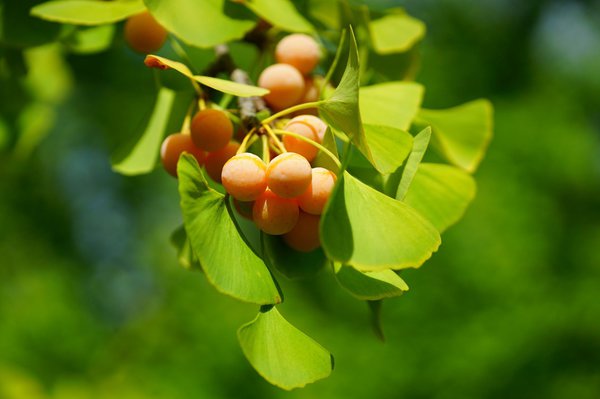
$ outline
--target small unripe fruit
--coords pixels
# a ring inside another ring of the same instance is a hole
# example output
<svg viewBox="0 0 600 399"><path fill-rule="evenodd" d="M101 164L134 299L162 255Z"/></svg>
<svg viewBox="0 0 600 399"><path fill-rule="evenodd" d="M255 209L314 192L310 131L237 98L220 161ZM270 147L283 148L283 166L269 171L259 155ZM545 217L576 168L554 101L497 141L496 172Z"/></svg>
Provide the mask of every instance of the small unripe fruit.
<svg viewBox="0 0 600 399"><path fill-rule="evenodd" d="M302 156L296 153L286 152L274 158L267 167L266 178L268 186L274 193L283 198L295 198L304 192L312 180L311 167L308 161Z"/></svg>
<svg viewBox="0 0 600 399"><path fill-rule="evenodd" d="M320 247L319 224L321 217L301 212L299 214L298 220L294 228L283 236L284 242L293 249L300 252L310 252Z"/></svg>
<svg viewBox="0 0 600 399"><path fill-rule="evenodd" d="M286 149L291 152L297 153L306 158L308 162L312 162L318 153L318 148L306 141L288 135L283 136L283 143ZM285 125L284 130L287 131L298 134L315 142L319 141L318 137L314 129L309 124L299 121L294 118Z"/></svg>
<svg viewBox="0 0 600 399"><path fill-rule="evenodd" d="M298 219L299 213L297 202L291 199L281 198L268 189L255 201L253 208L253 219L258 228L268 234L275 235L285 234L294 228Z"/></svg>
<svg viewBox="0 0 600 399"><path fill-rule="evenodd" d="M234 141L231 141L223 148L214 152L208 153L204 162L205 168L207 173L211 179L221 184L221 175L223 167L227 161L235 155L240 146L240 144Z"/></svg>
<svg viewBox="0 0 600 399"><path fill-rule="evenodd" d="M336 181L336 175L332 172L324 168L317 167L312 169L312 179L306 191L297 198L300 208L305 212L315 215L320 215L332 192Z"/></svg>
<svg viewBox="0 0 600 399"><path fill-rule="evenodd" d="M267 103L276 111L289 107L298 103L304 92L304 79L300 72L291 65L283 64L275 64L264 69L259 78L258 83L259 86L270 90L270 93L264 96Z"/></svg>
<svg viewBox="0 0 600 399"><path fill-rule="evenodd" d="M275 57L277 62L291 65L298 69L301 73L306 74L310 73L318 63L321 55L320 49L318 43L311 37L305 34L292 34L283 38L277 45L275 51Z"/></svg>
<svg viewBox="0 0 600 399"><path fill-rule="evenodd" d="M205 157L205 153L200 149L195 146L188 134L178 133L169 135L165 138L162 144L160 154L162 163L166 171L173 176L177 178L177 164L180 156L184 151L193 155L201 166Z"/></svg>
<svg viewBox="0 0 600 399"><path fill-rule="evenodd" d="M221 182L228 193L233 197L241 201L252 201L259 197L267 188L266 171L266 166L262 160L254 154L250 153L242 153L236 155L227 161L223 167L221 177Z"/></svg>
<svg viewBox="0 0 600 399"><path fill-rule="evenodd" d="M219 150L226 146L233 136L233 125L225 112L215 109L205 109L200 111L193 117L190 128L191 132L191 136L196 146L210 152Z"/></svg>
<svg viewBox="0 0 600 399"><path fill-rule="evenodd" d="M127 43L134 51L145 54L151 53L160 49L166 40L168 33L154 18L150 13L146 11L128 18L124 28L124 36Z"/></svg>

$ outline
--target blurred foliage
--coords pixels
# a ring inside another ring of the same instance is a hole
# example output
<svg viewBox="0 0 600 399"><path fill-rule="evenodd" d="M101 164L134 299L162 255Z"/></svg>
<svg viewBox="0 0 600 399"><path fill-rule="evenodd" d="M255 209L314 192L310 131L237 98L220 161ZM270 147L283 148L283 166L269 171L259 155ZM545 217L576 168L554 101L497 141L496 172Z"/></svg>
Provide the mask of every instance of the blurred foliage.
<svg viewBox="0 0 600 399"><path fill-rule="evenodd" d="M107 156L116 147L136 138L126 136L146 119L156 92L153 72L139 67L143 59L125 49L118 33L112 50L97 55L68 55L68 65L61 63L54 46L34 47L22 51L3 46L0 78L0 399L161 398L316 398L532 398L596 398L600 396L600 251L600 84L596 66L600 65L600 2L414 0L401 3L381 0L369 2L374 10L400 5L427 24L428 34L421 48L423 63L417 78L426 86L425 107L446 107L481 97L490 97L496 108L496 136L477 174L479 185L476 199L462 223L445 233L442 248L422 270L401 273L411 291L384 304L386 343L378 342L369 329L369 308L338 287L331 272L296 285L280 278L288 301L279 307L284 316L336 355L336 368L331 378L287 394L261 380L244 358L236 340L235 329L255 316L255 308L219 295L198 273L181 268L166 238L181 223L176 182L161 171L133 179L113 174ZM0 3L4 16L20 10L12 0ZM19 79L9 79L6 71L21 71ZM44 36L28 38L32 44L44 43ZM59 34L47 26L36 33Z"/></svg>

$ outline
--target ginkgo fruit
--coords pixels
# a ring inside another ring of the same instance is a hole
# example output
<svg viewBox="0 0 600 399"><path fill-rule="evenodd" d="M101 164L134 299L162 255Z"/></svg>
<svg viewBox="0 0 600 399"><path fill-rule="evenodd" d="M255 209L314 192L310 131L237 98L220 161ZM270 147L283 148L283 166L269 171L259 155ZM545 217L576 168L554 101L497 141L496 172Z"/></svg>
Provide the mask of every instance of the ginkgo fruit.
<svg viewBox="0 0 600 399"><path fill-rule="evenodd" d="M291 152L285 152L272 159L267 167L266 176L266 180L269 188L277 195L284 198L293 198L298 196L304 192L310 183L312 178L312 172L311 167L306 158L299 154Z"/></svg>
<svg viewBox="0 0 600 399"><path fill-rule="evenodd" d="M312 37L305 34L298 33L285 36L277 45L275 51L275 57L277 62L291 65L298 69L303 74L307 74L311 72L319 62L321 55L320 49L318 44Z"/></svg>
<svg viewBox="0 0 600 399"><path fill-rule="evenodd" d="M207 173L211 179L221 184L221 175L223 167L227 161L235 155L240 146L240 144L234 141L230 141L226 146L221 149L207 154L204 163L205 168Z"/></svg>
<svg viewBox="0 0 600 399"><path fill-rule="evenodd" d="M311 143L289 135L285 135L283 138L283 143L286 149L291 152L297 153L303 156L308 162L312 162L318 153L318 148L311 144ZM308 124L297 121L294 118L285 125L284 130L300 135L314 142L318 142L318 137L314 129Z"/></svg>
<svg viewBox="0 0 600 399"><path fill-rule="evenodd" d="M266 165L259 157L251 153L242 153L234 156L226 162L222 169L221 178L221 182L228 193L236 199L243 201L252 201L258 198L267 188L266 171Z"/></svg>
<svg viewBox="0 0 600 399"><path fill-rule="evenodd" d="M224 111L209 108L196 113L192 120L190 128L191 132L191 136L196 146L210 152L219 150L226 146L232 138L234 129L232 123L227 115Z"/></svg>
<svg viewBox="0 0 600 399"><path fill-rule="evenodd" d="M179 133L169 135L165 138L162 144L160 154L162 163L166 171L173 176L177 178L177 165L180 155L185 152L192 154L201 166L203 164L205 157L205 153L194 145L189 134Z"/></svg>
<svg viewBox="0 0 600 399"><path fill-rule="evenodd" d="M292 106L298 103L304 94L304 79L302 75L297 69L290 65L286 64L274 64L264 69L258 80L258 85L271 91L263 97L269 105L276 111Z"/></svg>
<svg viewBox="0 0 600 399"><path fill-rule="evenodd" d="M283 239L286 244L293 249L300 252L310 252L320 247L319 225L320 221L320 217L300 211L296 225L287 233L283 235Z"/></svg>
<svg viewBox="0 0 600 399"><path fill-rule="evenodd" d="M162 47L166 40L168 33L154 18L149 12L146 11L132 16L126 21L124 28L124 34L125 40L133 50L140 53L147 54L157 51Z"/></svg>
<svg viewBox="0 0 600 399"><path fill-rule="evenodd" d="M305 192L300 195L297 199L300 207L304 212L315 215L320 215L323 211L324 207L332 192L336 181L336 175L331 171L320 167L312 168L312 175L311 182Z"/></svg>
<svg viewBox="0 0 600 399"><path fill-rule="evenodd" d="M285 125L284 130L299 134L318 143L322 143L327 126L321 119L313 115L300 115L293 118ZM306 141L297 138L290 135L283 136L284 145L288 151L295 152L301 154L310 162L312 162L318 153L318 148Z"/></svg>
<svg viewBox="0 0 600 399"><path fill-rule="evenodd" d="M264 193L259 196L254 203L252 212L253 220L259 229L268 234L275 235L279 235L284 234L292 230L298 221L299 213L299 209L296 201L292 199L284 198L277 195L271 190L267 189Z"/></svg>

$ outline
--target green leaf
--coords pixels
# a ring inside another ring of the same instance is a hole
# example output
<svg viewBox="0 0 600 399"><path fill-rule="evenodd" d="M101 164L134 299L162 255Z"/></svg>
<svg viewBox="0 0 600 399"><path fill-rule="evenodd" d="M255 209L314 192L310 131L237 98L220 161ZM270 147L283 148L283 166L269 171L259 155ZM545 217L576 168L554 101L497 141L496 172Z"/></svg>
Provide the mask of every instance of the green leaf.
<svg viewBox="0 0 600 399"><path fill-rule="evenodd" d="M177 257L180 264L185 268L191 270L197 270L202 271L201 266L197 258L194 253L189 240L184 226L183 225L179 227L171 234L170 241L177 251Z"/></svg>
<svg viewBox="0 0 600 399"><path fill-rule="evenodd" d="M381 341L385 341L385 337L383 329L381 314L382 305L384 300L376 300L374 301L367 301L370 313L371 325L374 333Z"/></svg>
<svg viewBox="0 0 600 399"><path fill-rule="evenodd" d="M314 33L314 27L303 17L290 0L248 0L243 3L259 16L274 26L289 32L293 32Z"/></svg>
<svg viewBox="0 0 600 399"><path fill-rule="evenodd" d="M368 145L370 149L376 169L383 174L390 174L400 167L410 152L412 147L413 139L411 135L405 131L387 126L374 125L364 124L364 130Z"/></svg>
<svg viewBox="0 0 600 399"><path fill-rule="evenodd" d="M447 160L471 173L476 170L485 153L493 134L493 108L490 102L484 99L479 99L459 106L443 110L432 110L422 109L417 116L421 122L432 126L435 147Z"/></svg>
<svg viewBox="0 0 600 399"><path fill-rule="evenodd" d="M339 178L321 220L321 239L323 248L329 259L352 266L361 271L376 271L386 269L400 269L420 266L436 251L441 242L438 231L425 219L409 206L383 194L361 182L345 171Z"/></svg>
<svg viewBox="0 0 600 399"><path fill-rule="evenodd" d="M399 200L403 200L411 184L429 144L431 135L431 130L428 126L415 136L411 152L402 172L402 176L397 189L395 197Z"/></svg>
<svg viewBox="0 0 600 399"><path fill-rule="evenodd" d="M315 167L322 167L332 171L337 174L339 171L337 164L327 155L320 150L315 158L311 164ZM328 126L323 138L323 140L321 144L339 159L335 137L332 132L331 127Z"/></svg>
<svg viewBox="0 0 600 399"><path fill-rule="evenodd" d="M160 148L163 138L167 132L167 129L174 115L172 113L177 107L182 105L182 100L178 97L174 91L162 87L159 92L150 118L143 132L136 143L129 147L127 153L116 156L112 166L114 171L126 175L134 175L143 174L151 172L154 168L158 159Z"/></svg>
<svg viewBox="0 0 600 399"><path fill-rule="evenodd" d="M419 41L424 37L426 29L425 24L421 21L410 16L403 12L388 15L376 20L372 20L369 25L370 32L373 46L376 52L380 54L386 54L404 52L410 49Z"/></svg>
<svg viewBox="0 0 600 399"><path fill-rule="evenodd" d="M360 105L361 115L364 123L390 126L407 131L420 108L424 91L423 86L417 83L409 82L389 82L360 88Z"/></svg>
<svg viewBox="0 0 600 399"><path fill-rule="evenodd" d="M333 357L326 349L285 320L274 306L267 310L262 309L254 320L242 326L238 331L238 338L245 356L258 373L270 383L286 390L303 387L307 384L329 376L333 368Z"/></svg>
<svg viewBox="0 0 600 399"><path fill-rule="evenodd" d="M155 55L147 55L144 62L146 66L163 70L172 69L193 80L219 91L241 97L262 96L269 93L269 90L254 86L234 82L227 80L206 76L198 75L194 76L190 69L183 63Z"/></svg>
<svg viewBox="0 0 600 399"><path fill-rule="evenodd" d="M210 47L244 37L245 33L252 29L255 24L255 18L245 7L230 0L144 0L145 4L156 19L168 30L188 44L199 47Z"/></svg>
<svg viewBox="0 0 600 399"><path fill-rule="evenodd" d="M388 269L384 270L369 272L361 272L351 266L346 266L336 263L334 267L336 278L340 285L356 298L364 300L377 300L392 297L399 296L409 289L406 283L393 271Z"/></svg>
<svg viewBox="0 0 600 399"><path fill-rule="evenodd" d="M49 21L80 25L97 25L113 23L125 19L130 16L144 11L145 7L142 0L125 0L107 1L85 0L57 0L44 3L32 8L31 13L32 15Z"/></svg>
<svg viewBox="0 0 600 399"><path fill-rule="evenodd" d="M461 218L476 194L476 185L473 177L461 169L451 166L442 164L422 163L419 168L404 200L408 204L429 220L441 233Z"/></svg>
<svg viewBox="0 0 600 399"><path fill-rule="evenodd" d="M368 147L362 125L359 109L359 65L357 45L352 29L349 29L350 40L349 40L349 54L346 67L343 75L339 84L331 97L320 103L319 107L320 115L336 130L342 132L348 136L355 146L359 148L368 159L372 161L372 156Z"/></svg>
<svg viewBox="0 0 600 399"><path fill-rule="evenodd" d="M232 218L225 196L209 188L195 157L185 153L180 159L178 164L179 190L185 227L194 250L209 282L219 291L240 300L262 305L280 303L282 299L275 282L265 264L250 248L240 234Z"/></svg>
<svg viewBox="0 0 600 399"><path fill-rule="evenodd" d="M259 87L239 83L212 77L195 75L193 79L202 84L218 91L240 97L263 96L269 93L269 90Z"/></svg>
<svg viewBox="0 0 600 399"><path fill-rule="evenodd" d="M115 32L115 25L107 25L95 26L95 27L79 29L63 41L69 50L75 53L82 54L91 54L101 52L109 49L112 43Z"/></svg>
<svg viewBox="0 0 600 399"><path fill-rule="evenodd" d="M311 277L318 273L328 262L321 248L315 250L308 253L299 252L292 249L284 243L281 237L268 235L263 233L261 236L262 242L263 257L268 266L279 271L285 276L290 279L294 279Z"/></svg>

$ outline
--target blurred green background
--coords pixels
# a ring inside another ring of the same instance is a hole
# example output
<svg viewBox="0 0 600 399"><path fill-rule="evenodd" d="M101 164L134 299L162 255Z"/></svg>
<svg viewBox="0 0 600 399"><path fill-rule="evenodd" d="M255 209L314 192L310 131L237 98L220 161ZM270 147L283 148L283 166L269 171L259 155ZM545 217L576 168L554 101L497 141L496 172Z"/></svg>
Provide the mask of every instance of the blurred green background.
<svg viewBox="0 0 600 399"><path fill-rule="evenodd" d="M125 178L110 171L109 154L128 127L140 122L154 92L153 74L139 66L142 58L124 49L122 43L107 54L68 57L68 65L45 47L29 52L25 61L32 69L16 81L0 71L0 399L175 398L600 398L600 47L600 1L436 0L370 1L376 9L400 4L428 25L428 35L421 46L422 62L418 80L427 87L425 107L445 108L480 97L489 97L495 105L495 138L477 174L478 196L463 220L444 235L441 250L422 269L403 273L411 289L405 296L384 302L383 315L387 341L381 344L370 331L368 307L342 290L328 272L301 284L282 281L287 298L281 313L336 355L336 367L330 378L289 393L268 385L247 363L236 341L236 328L255 317L256 309L218 294L200 274L181 269L167 238L180 221L176 181L160 170L142 177ZM28 90L17 89L24 82Z"/></svg>

